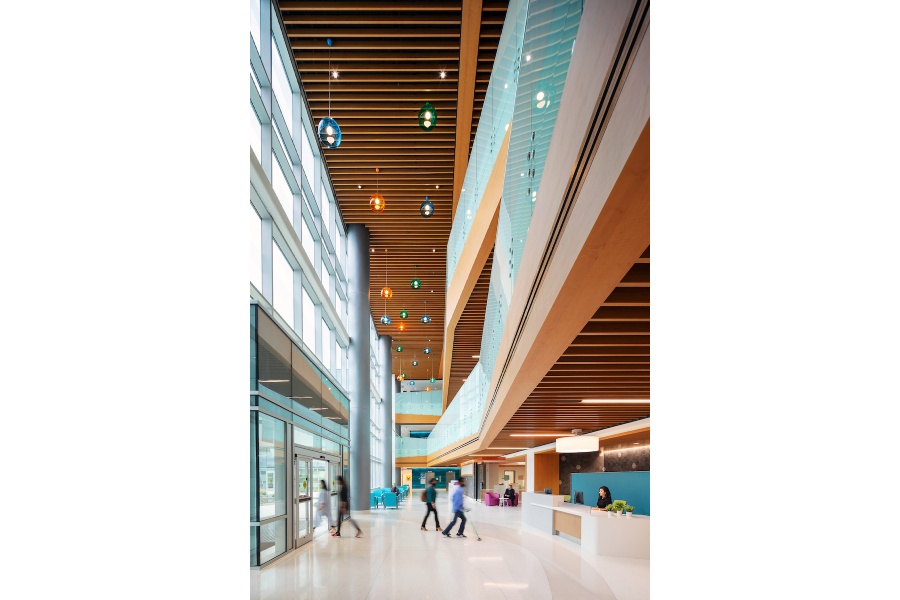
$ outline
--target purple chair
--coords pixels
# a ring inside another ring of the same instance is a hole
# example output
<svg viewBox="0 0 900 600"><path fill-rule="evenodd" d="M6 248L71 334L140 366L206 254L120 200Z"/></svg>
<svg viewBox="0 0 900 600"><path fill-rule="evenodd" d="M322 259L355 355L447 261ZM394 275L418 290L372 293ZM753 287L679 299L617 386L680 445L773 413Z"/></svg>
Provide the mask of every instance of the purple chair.
<svg viewBox="0 0 900 600"><path fill-rule="evenodd" d="M485 506L499 506L499 494L485 490L484 495L484 502Z"/></svg>

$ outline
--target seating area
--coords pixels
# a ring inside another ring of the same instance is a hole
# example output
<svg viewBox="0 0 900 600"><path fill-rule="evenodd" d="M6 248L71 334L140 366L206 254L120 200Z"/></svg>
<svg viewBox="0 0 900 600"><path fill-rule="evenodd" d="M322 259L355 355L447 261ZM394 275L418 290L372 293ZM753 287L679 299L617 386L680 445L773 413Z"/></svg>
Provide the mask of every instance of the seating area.
<svg viewBox="0 0 900 600"><path fill-rule="evenodd" d="M407 498L410 493L410 485L403 485L398 487L398 492L392 492L390 488L378 488L370 490L370 504L371 508L398 508L399 503Z"/></svg>
<svg viewBox="0 0 900 600"><path fill-rule="evenodd" d="M490 491L484 491L483 498L485 506L501 506L501 496L499 493ZM519 494L516 492L512 498L510 505L513 506L518 506Z"/></svg>

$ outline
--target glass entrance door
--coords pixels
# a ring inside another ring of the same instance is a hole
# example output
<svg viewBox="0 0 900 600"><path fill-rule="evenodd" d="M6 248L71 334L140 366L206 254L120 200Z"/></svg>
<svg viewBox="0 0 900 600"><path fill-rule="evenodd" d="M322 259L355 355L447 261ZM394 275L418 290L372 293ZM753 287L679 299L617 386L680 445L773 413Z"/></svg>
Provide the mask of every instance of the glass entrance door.
<svg viewBox="0 0 900 600"><path fill-rule="evenodd" d="M296 454L294 458L295 466L295 480L296 484L294 521L295 525L295 548L301 546L312 539L312 497L311 478L312 468L310 459Z"/></svg>
<svg viewBox="0 0 900 600"><path fill-rule="evenodd" d="M329 485L328 465L328 461L314 459L312 462L312 477L311 479L314 491L314 519L313 528L316 536L327 533L330 522L337 523L334 520L335 513L331 511L330 518L324 516L329 512L330 504L330 494L331 486ZM329 491L325 495L325 511L319 511L319 501L322 481L325 481Z"/></svg>

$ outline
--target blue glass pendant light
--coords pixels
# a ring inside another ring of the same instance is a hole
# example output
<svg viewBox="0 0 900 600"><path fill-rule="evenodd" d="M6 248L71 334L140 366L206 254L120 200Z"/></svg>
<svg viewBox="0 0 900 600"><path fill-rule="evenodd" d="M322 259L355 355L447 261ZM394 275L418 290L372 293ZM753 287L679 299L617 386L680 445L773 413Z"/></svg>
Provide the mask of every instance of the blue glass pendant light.
<svg viewBox="0 0 900 600"><path fill-rule="evenodd" d="M431 319L430 318L427 314L423 314L420 320L423 324L427 324L430 323ZM425 301L426 309L426 313L427 311L427 301Z"/></svg>
<svg viewBox="0 0 900 600"><path fill-rule="evenodd" d="M431 352L430 348L427 347L422 351L426 354L430 354Z"/></svg>
<svg viewBox="0 0 900 600"><path fill-rule="evenodd" d="M429 218L434 212L434 205L429 199L427 195L424 202L420 206L420 214L425 218Z"/></svg>
<svg viewBox="0 0 900 600"><path fill-rule="evenodd" d="M332 41L329 37L326 42L329 47L329 103L328 108L329 116L320 121L317 129L317 133L319 140L323 147L330 149L335 149L340 145L342 137L341 130L336 120L332 119L330 115L330 84L332 76L330 61L330 49L332 45Z"/></svg>
<svg viewBox="0 0 900 600"><path fill-rule="evenodd" d="M384 325L388 325L392 322L391 321L390 317L386 314L380 318L380 322Z"/></svg>

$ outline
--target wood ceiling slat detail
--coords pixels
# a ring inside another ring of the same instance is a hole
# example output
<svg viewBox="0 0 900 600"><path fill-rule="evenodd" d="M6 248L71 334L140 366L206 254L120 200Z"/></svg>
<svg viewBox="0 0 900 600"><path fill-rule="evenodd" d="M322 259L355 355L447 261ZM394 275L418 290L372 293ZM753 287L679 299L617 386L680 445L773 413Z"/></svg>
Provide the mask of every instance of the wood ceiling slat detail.
<svg viewBox="0 0 900 600"><path fill-rule="evenodd" d="M315 123L329 115L340 123L343 137L341 147L323 152L345 223L362 223L369 229L372 252L370 256L370 300L378 332L393 336L393 346L403 345L403 353L393 352L392 373L400 373L400 359L409 378L427 379L431 363L436 377L441 379L447 248L450 233L456 134L457 90L463 1L455 0L426 4L404 0L385 2L281 1L281 16ZM486 0L482 4L472 128L476 128L509 2ZM424 132L417 125L418 110L426 100L435 105L438 117L434 131ZM383 326L377 321L386 309L379 293L385 282L385 255L387 259L388 284L395 294L386 306L392 325ZM369 211L369 197L377 189L386 199L386 210L378 214ZM426 195L435 205L435 214L427 220L418 211ZM400 308L409 310L405 332L398 331ZM408 284L416 274L424 282L421 290L412 290ZM431 323L419 322L426 302ZM421 352L426 345L432 349L431 359ZM338 79L332 79L329 70L338 70ZM418 359L419 367L411 367L413 357ZM376 184L375 167L381 168ZM325 38L334 41L330 50Z"/></svg>
<svg viewBox="0 0 900 600"><path fill-rule="evenodd" d="M649 404L582 404L583 399L644 400L650 399L650 325L649 321L650 269L648 248L591 318L509 421L491 445L532 447L548 443L552 437L514 438L510 434L547 433L567 434L573 429L593 431L649 417Z"/></svg>
<svg viewBox="0 0 900 600"><path fill-rule="evenodd" d="M490 280L493 256L493 249L489 255L456 326L454 338L451 370L450 377L443 382L448 389L448 398L453 399L458 392L464 382L476 365L479 359L471 356L480 355L480 351Z"/></svg>

